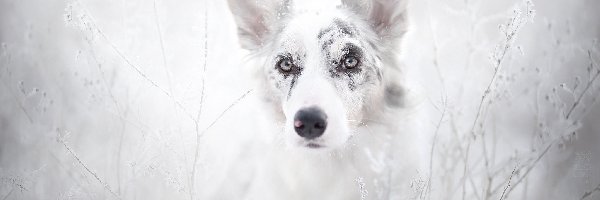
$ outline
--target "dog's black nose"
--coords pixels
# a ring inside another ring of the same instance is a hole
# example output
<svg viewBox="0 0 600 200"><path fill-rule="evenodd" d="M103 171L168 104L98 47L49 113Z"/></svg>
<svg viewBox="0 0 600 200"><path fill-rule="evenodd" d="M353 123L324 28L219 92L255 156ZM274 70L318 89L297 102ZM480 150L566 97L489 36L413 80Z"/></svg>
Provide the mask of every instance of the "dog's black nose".
<svg viewBox="0 0 600 200"><path fill-rule="evenodd" d="M305 108L300 110L295 114L294 121L294 128L298 135L304 138L309 139L317 138L323 134L326 128L327 124L327 117L325 113L320 109L316 107Z"/></svg>

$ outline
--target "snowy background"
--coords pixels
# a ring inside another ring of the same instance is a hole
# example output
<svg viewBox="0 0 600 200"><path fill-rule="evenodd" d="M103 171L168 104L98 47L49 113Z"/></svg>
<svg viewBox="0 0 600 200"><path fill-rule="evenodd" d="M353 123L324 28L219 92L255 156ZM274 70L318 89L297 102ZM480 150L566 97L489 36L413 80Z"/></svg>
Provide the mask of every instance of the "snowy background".
<svg viewBox="0 0 600 200"><path fill-rule="evenodd" d="M0 199L194 199L214 189L227 175L224 169L231 164L251 164L253 155L244 155L243 141L252 137L253 103L252 85L247 84L247 69L242 68L246 53L239 48L232 18L225 1L107 0L0 0ZM424 199L600 199L600 103L595 102L600 93L600 0L537 0L413 0L410 5L411 32L406 37L401 53L407 68L407 78L424 97L420 107L428 114L422 132L428 136L430 146L424 148L431 156L425 178L417 181Z"/></svg>

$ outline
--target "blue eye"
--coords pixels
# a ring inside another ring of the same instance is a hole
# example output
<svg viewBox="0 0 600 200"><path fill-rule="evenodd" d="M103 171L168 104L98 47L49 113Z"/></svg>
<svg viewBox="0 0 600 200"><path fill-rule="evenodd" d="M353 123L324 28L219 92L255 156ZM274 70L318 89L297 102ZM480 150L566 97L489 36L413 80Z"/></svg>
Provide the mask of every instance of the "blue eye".
<svg viewBox="0 0 600 200"><path fill-rule="evenodd" d="M293 69L294 65L290 59L289 58L286 58L282 59L278 62L277 66L279 69L280 70L284 72L289 72Z"/></svg>
<svg viewBox="0 0 600 200"><path fill-rule="evenodd" d="M352 69L358 66L359 61L360 62L357 57L351 56L345 57L342 63L346 69Z"/></svg>
<svg viewBox="0 0 600 200"><path fill-rule="evenodd" d="M299 74L301 70L294 61L292 57L288 55L283 55L285 56L280 56L276 59L278 59L275 65L275 68L281 73L285 75L294 74Z"/></svg>
<svg viewBox="0 0 600 200"><path fill-rule="evenodd" d="M359 62L359 60L353 56L348 56L343 60L343 64L344 68L348 69L352 69L358 66Z"/></svg>

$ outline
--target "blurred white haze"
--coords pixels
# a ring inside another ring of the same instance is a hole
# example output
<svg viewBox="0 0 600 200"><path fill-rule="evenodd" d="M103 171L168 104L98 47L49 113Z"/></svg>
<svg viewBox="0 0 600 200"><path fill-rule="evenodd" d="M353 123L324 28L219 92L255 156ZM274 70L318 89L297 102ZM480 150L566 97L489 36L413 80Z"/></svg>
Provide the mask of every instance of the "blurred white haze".
<svg viewBox="0 0 600 200"><path fill-rule="evenodd" d="M250 112L255 103L247 69L242 66L249 52L240 49L232 16L225 0L0 0L0 199L193 199L214 188L223 177L232 176L223 170L233 165L252 165L254 155L248 155L243 141L252 139L253 121L259 113ZM426 199L600 199L600 103L596 102L600 92L600 25L600 0L411 0L409 6L410 31L404 39L400 53L407 73L406 78L423 97L420 107L427 114L421 131L428 140L426 149L430 166L422 180L416 180Z"/></svg>

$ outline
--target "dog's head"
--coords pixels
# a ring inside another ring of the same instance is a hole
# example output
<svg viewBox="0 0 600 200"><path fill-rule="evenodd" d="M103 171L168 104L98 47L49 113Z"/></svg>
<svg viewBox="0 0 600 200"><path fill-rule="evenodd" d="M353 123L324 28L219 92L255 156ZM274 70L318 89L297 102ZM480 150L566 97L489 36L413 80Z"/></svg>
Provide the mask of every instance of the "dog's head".
<svg viewBox="0 0 600 200"><path fill-rule="evenodd" d="M392 52L406 31L406 0L344 0L341 5L329 8L312 9L284 0L229 0L229 5L238 26L238 35L243 48L250 50L262 66L259 70L260 90L272 107L277 119L284 125L284 137L289 145L317 149L329 149L343 146L359 126L374 118L387 107L401 106L402 89L399 79L400 72Z"/></svg>

